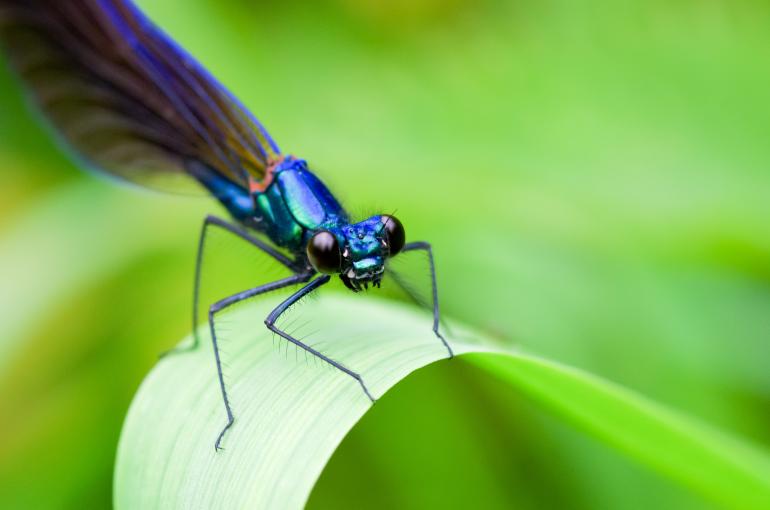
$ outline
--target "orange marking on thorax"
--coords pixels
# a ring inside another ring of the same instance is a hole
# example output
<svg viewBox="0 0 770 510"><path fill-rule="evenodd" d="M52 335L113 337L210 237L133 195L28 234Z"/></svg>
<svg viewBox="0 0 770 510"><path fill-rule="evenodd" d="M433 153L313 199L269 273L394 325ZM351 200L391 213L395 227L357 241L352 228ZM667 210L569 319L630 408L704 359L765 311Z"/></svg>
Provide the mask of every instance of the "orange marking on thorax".
<svg viewBox="0 0 770 510"><path fill-rule="evenodd" d="M276 168L285 160L285 156L279 156L276 158L271 158L268 162L263 179L259 181L249 176L249 190L251 194L258 193L264 193L273 181Z"/></svg>

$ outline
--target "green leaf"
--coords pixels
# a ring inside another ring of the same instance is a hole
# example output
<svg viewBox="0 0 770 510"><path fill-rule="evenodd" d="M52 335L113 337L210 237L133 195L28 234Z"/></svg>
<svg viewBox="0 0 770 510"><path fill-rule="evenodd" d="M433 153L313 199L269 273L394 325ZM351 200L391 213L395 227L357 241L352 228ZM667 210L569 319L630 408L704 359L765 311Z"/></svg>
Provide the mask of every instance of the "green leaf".
<svg viewBox="0 0 770 510"><path fill-rule="evenodd" d="M727 508L760 508L770 503L770 458L763 452L721 432L646 399L635 393L577 369L527 355L471 355L465 357L472 363L489 371L501 379L613 447Z"/></svg>
<svg viewBox="0 0 770 510"><path fill-rule="evenodd" d="M188 233L178 228L166 212L168 205L164 198L123 190L97 181L86 181L59 188L37 199L19 214L20 219L2 233L0 240L0 279L14 291L0 293L0 308L4 310L3 336L0 340L0 368L10 361L28 332L50 308L59 304L89 285L102 280L148 251L148 247L167 249L184 243L190 238ZM195 203L179 201L176 206L192 212Z"/></svg>
<svg viewBox="0 0 770 510"><path fill-rule="evenodd" d="M218 321L230 397L237 420L224 439L224 451L216 453L213 442L226 421L208 336L201 329L202 348L163 359L144 381L131 407L121 437L115 474L115 505L118 509L183 508L302 508L325 465L342 439L371 406L355 379L314 361L282 342L274 343L260 320L269 310L268 302L256 306L246 306ZM500 378L501 383L523 393L626 454L715 502L731 508L750 508L770 499L770 460L756 449L645 400L640 396L577 370L521 353L505 353L465 331L455 330L448 338L462 358ZM416 369L446 357L446 351L431 332L429 319L399 304L335 294L302 308L301 319L312 323L314 345L363 375L367 386L377 398Z"/></svg>

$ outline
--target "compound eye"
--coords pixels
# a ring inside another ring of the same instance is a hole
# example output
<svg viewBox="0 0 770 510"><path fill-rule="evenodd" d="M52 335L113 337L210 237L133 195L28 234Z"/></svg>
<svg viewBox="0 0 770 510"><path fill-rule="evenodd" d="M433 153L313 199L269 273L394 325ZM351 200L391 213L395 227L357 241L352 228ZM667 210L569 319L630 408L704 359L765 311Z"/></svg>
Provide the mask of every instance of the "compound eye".
<svg viewBox="0 0 770 510"><path fill-rule="evenodd" d="M341 272L341 265L342 261L338 239L330 231L318 231L309 241L307 247L307 255L310 262L317 271L328 274L337 273Z"/></svg>
<svg viewBox="0 0 770 510"><path fill-rule="evenodd" d="M381 220L384 224L385 239L389 249L389 256L393 256L400 252L404 246L405 242L405 231L403 226L399 220L393 216L386 215L382 215Z"/></svg>

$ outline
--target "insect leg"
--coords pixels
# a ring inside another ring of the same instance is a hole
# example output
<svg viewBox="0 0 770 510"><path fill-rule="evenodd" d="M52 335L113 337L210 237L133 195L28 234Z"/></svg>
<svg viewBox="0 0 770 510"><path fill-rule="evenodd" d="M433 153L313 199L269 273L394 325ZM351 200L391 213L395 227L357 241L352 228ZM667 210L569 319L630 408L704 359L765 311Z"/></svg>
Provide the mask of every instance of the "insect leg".
<svg viewBox="0 0 770 510"><path fill-rule="evenodd" d="M227 423L220 433L215 443L215 450L221 450L220 444L224 435L234 422L234 416L231 409L223 374L220 353L215 328L215 315L233 304L240 302L255 296L296 284L306 282L312 277L312 273L295 274L295 275L240 292L216 302L210 307L208 317L219 383L227 415Z"/></svg>
<svg viewBox="0 0 770 510"><path fill-rule="evenodd" d="M449 354L449 358L455 357L453 351L449 344L439 331L440 317L440 311L438 297L436 274L434 260L430 243L421 241L408 243L402 248L402 253L410 251L421 250L425 251L428 256L431 277L433 309L433 332L442 342L446 348Z"/></svg>
<svg viewBox="0 0 770 510"><path fill-rule="evenodd" d="M171 354L194 350L199 345L198 324L198 314L201 277L201 270L206 242L208 227L217 227L229 232L266 253L280 263L293 271L293 261L266 243L253 236L243 229L213 215L208 215L204 220L201 230L197 250L194 277L192 323L193 341L191 345L176 348L162 354L161 357Z"/></svg>
<svg viewBox="0 0 770 510"><path fill-rule="evenodd" d="M302 298L328 282L330 279L330 275L323 275L313 280L299 290L276 307L268 316L265 321L267 328L292 343L339 370L350 376L358 382L369 399L374 403L375 400L364 383L362 377L357 373L349 369L338 362L328 357L297 339L275 326L275 322L285 311Z"/></svg>

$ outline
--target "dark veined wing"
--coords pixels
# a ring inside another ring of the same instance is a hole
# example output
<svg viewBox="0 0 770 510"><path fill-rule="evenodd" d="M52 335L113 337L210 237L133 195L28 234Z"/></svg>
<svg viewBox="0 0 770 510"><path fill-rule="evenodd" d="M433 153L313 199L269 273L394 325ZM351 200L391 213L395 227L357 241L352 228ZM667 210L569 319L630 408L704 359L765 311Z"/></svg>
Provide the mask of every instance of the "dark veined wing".
<svg viewBox="0 0 770 510"><path fill-rule="evenodd" d="M279 150L266 131L241 104L186 52L160 30L128 0L0 0L0 40L15 70L30 91L35 101L67 142L90 166L135 183L167 190L185 190L186 175L190 160L201 162L227 179L248 190L250 182L264 179L268 162L279 154Z"/></svg>

